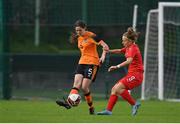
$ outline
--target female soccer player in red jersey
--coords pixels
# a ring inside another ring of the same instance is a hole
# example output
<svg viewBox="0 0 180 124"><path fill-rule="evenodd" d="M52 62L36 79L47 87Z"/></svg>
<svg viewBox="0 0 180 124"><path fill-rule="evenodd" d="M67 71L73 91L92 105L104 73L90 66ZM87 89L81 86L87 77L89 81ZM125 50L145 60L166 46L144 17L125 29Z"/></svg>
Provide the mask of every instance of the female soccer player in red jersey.
<svg viewBox="0 0 180 124"><path fill-rule="evenodd" d="M128 71L127 75L118 81L114 86L111 91L111 96L110 96L106 110L96 113L99 115L111 115L112 113L113 108L115 105L118 99L119 94L124 100L126 100L132 107L132 114L133 116L137 114L137 111L141 104L133 98L132 97L128 91L136 87L141 85L143 78L143 66L142 57L140 51L138 47L135 43L138 37L138 33L136 33L131 27L126 30L128 31L124 33L122 37L122 43L124 47L125 48L120 49L116 49L107 51L107 52L112 53L117 53L115 54L121 53L125 54L126 59L127 60L115 66L111 66L108 70L109 72L120 68L125 66L129 65Z"/></svg>
<svg viewBox="0 0 180 124"><path fill-rule="evenodd" d="M80 88L83 92L86 100L89 107L89 112L90 114L94 114L94 111L93 102L90 90L90 86L93 81L95 81L96 76L99 65L104 62L106 53L105 50L108 51L109 49L108 45L101 39L96 36L97 35L92 32L86 30L87 27L85 23L83 21L79 20L75 22L75 30L76 34L73 33L71 37L71 42L73 43L77 42L78 46L79 50L80 48L81 56L76 70L76 74L75 74L73 87L70 92L70 94L78 94ZM67 100L61 101L62 100L57 100L56 103L60 106L62 106L68 109L72 108L71 107ZM100 59L97 51L97 47L98 45L102 46L103 50L101 57Z"/></svg>

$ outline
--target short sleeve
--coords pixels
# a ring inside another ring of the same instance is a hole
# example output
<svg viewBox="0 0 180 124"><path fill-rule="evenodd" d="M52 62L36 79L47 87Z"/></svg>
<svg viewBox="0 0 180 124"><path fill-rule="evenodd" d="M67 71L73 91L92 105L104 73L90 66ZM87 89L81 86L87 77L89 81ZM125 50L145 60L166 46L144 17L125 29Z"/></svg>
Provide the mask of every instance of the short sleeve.
<svg viewBox="0 0 180 124"><path fill-rule="evenodd" d="M126 48L124 48L120 49L121 54L122 53L125 53L126 52Z"/></svg>

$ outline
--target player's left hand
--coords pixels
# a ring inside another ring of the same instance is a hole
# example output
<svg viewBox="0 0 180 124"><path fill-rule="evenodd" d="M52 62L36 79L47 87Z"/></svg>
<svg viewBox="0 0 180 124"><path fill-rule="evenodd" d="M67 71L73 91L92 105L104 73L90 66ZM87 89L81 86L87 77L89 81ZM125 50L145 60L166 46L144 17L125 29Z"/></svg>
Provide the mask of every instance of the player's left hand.
<svg viewBox="0 0 180 124"><path fill-rule="evenodd" d="M118 66L111 66L108 70L108 72L110 72L118 68L116 67Z"/></svg>
<svg viewBox="0 0 180 124"><path fill-rule="evenodd" d="M104 51L108 52L109 50L109 46L108 45L104 45L103 48Z"/></svg>
<svg viewBox="0 0 180 124"><path fill-rule="evenodd" d="M102 63L103 64L105 60L105 56L101 56L100 61L99 59L100 65L100 67Z"/></svg>

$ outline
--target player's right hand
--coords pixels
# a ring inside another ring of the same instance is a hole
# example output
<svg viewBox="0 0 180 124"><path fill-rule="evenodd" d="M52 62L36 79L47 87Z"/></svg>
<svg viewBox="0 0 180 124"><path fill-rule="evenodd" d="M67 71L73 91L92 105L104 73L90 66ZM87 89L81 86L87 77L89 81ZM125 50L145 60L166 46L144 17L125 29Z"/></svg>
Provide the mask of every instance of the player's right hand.
<svg viewBox="0 0 180 124"><path fill-rule="evenodd" d="M111 66L108 70L108 72L110 72L118 68L116 67L118 66Z"/></svg>

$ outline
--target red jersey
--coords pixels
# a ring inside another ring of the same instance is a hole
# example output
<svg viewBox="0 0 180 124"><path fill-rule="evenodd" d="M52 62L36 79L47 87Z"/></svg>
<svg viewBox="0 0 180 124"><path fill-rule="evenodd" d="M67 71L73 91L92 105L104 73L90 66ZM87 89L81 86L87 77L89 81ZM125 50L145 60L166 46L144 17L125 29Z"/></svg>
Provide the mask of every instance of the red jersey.
<svg viewBox="0 0 180 124"><path fill-rule="evenodd" d="M126 48L121 49L121 52L124 53L126 58L130 58L129 57L133 58L133 60L131 64L130 64L128 69L128 73L137 72L142 72L144 71L143 67L143 63L141 54L138 46L134 43L132 45Z"/></svg>

